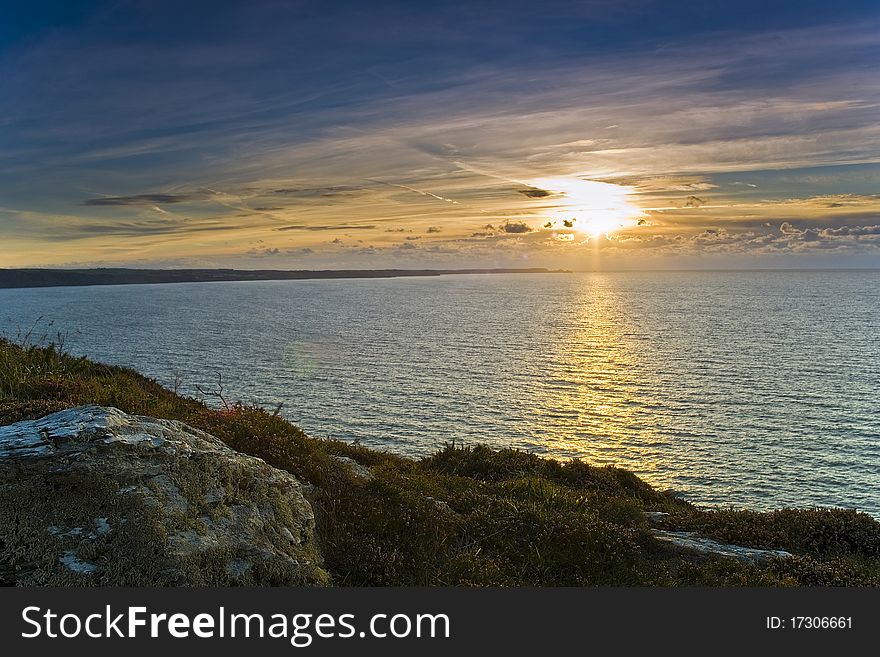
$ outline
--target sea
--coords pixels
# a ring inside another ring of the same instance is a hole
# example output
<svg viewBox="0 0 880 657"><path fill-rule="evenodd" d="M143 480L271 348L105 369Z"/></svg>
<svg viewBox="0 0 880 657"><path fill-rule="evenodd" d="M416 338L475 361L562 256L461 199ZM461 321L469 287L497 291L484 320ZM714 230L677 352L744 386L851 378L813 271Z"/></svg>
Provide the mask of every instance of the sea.
<svg viewBox="0 0 880 657"><path fill-rule="evenodd" d="M60 335L67 351L103 362L132 367L167 386L217 405L220 388L225 399L276 408L312 436L333 438L412 457L429 455L447 444L510 447L562 460L574 458L631 469L650 483L699 504L760 510L828 506L860 509L880 519L880 271L691 271L472 275L401 278L162 284L0 290L0 332L13 339L46 340Z"/></svg>

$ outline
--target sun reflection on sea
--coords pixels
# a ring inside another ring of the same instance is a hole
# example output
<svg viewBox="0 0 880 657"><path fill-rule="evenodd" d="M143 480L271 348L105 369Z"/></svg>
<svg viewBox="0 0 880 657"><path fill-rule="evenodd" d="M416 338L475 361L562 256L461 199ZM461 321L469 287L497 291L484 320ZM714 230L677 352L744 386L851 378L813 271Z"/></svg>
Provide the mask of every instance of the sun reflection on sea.
<svg viewBox="0 0 880 657"><path fill-rule="evenodd" d="M627 461L638 464L637 470L643 474L653 471L656 465L651 448L659 446L664 439L652 426L646 411L661 402L649 393L650 388L643 380L645 372L640 363L640 343L645 339L629 321L613 277L596 275L590 278L579 299L569 307L565 317L559 319L560 332L553 342L550 368L544 381L545 391L541 421L544 439L553 451L583 458L591 463L620 465L621 444L640 445L638 453L629 451ZM631 440L635 431L641 435L638 442Z"/></svg>

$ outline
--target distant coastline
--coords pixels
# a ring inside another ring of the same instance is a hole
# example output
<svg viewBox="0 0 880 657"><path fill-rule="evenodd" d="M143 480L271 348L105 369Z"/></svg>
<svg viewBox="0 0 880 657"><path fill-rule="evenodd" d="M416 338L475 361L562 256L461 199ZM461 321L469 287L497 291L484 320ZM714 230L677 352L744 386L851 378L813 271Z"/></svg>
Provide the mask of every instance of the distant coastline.
<svg viewBox="0 0 880 657"><path fill-rule="evenodd" d="M449 269L412 269L340 270L247 270L225 269L141 269L119 268L70 269L0 269L0 288L15 288L176 283L332 279L418 277L464 274L555 273L571 273L567 270L552 270L544 268Z"/></svg>

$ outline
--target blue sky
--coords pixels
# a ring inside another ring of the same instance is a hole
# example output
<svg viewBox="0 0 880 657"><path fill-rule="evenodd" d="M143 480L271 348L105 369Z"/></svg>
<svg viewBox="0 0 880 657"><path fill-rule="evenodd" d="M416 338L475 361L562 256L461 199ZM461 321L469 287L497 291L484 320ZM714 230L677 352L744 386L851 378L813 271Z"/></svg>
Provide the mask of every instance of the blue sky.
<svg viewBox="0 0 880 657"><path fill-rule="evenodd" d="M583 2L161 2L4 2L0 13L0 266L85 265L290 267L557 266L570 268L880 266L880 10L876 2L667 2L595 0Z"/></svg>

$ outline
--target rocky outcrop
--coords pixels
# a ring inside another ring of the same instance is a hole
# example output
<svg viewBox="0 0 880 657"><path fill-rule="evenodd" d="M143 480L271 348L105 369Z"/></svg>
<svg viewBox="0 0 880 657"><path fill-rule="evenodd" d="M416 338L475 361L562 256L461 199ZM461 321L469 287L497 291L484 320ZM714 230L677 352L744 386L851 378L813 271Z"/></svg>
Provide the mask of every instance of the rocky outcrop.
<svg viewBox="0 0 880 657"><path fill-rule="evenodd" d="M765 561L769 559L787 558L793 556L789 552L778 550L751 548L716 541L707 537L700 536L693 532L660 529L655 527L651 531L655 538L669 545L687 552L710 556L716 556L736 559L743 562L750 563ZM665 512L649 511L645 513L649 524L655 525L665 522L670 514Z"/></svg>
<svg viewBox="0 0 880 657"><path fill-rule="evenodd" d="M6 584L41 585L167 586L172 585L316 585L326 583L315 542L313 513L298 479L259 460L233 451L216 438L179 422L128 415L114 408L84 406L0 428L0 581Z"/></svg>
<svg viewBox="0 0 880 657"><path fill-rule="evenodd" d="M340 456L333 456L332 458L337 462L343 465L355 479L367 481L372 480L374 476L371 469L359 463L350 457Z"/></svg>
<svg viewBox="0 0 880 657"><path fill-rule="evenodd" d="M731 544L723 543L690 532L680 531L653 530L654 537L682 549L706 555L725 557L745 562L758 562L776 558L785 558L793 556L787 551L752 548Z"/></svg>

